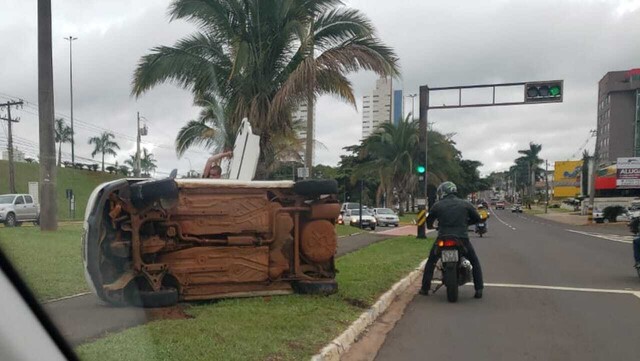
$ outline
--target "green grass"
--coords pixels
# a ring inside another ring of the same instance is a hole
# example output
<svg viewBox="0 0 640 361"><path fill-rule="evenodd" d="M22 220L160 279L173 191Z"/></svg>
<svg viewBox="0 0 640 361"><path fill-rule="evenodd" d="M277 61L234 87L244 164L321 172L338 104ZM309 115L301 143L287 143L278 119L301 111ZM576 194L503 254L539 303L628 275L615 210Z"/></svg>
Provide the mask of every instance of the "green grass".
<svg viewBox="0 0 640 361"><path fill-rule="evenodd" d="M368 229L363 230L359 228L348 225L336 225L336 231L338 236L347 236L356 233L366 232Z"/></svg>
<svg viewBox="0 0 640 361"><path fill-rule="evenodd" d="M400 223L403 224L412 224L413 220L417 220L417 213L405 213L404 215L399 217Z"/></svg>
<svg viewBox="0 0 640 361"><path fill-rule="evenodd" d="M73 189L75 196L76 204L75 219L82 219L89 196L95 187L104 182L120 178L122 176L112 175L101 171L95 172L61 167L57 169L57 179L56 186L58 209L58 218L62 220L69 219L68 202L66 198L66 189ZM28 182L39 182L39 164L19 163L15 163L15 171L16 191L19 193L28 193ZM9 193L9 188L8 161L0 160L0 194L4 194Z"/></svg>
<svg viewBox="0 0 640 361"><path fill-rule="evenodd" d="M362 306L370 304L397 281L417 266L427 256L430 243L411 237L400 237L377 243L337 259L339 290L337 294L327 297L293 295L276 297L225 300L215 303L192 306L186 310L192 319L156 321L107 336L94 342L80 346L76 350L82 360L110 360L133 359L138 361L159 360L294 360L307 359L339 334L363 312Z"/></svg>
<svg viewBox="0 0 640 361"><path fill-rule="evenodd" d="M84 278L81 251L81 224L60 226L58 232L41 232L39 227L0 228L0 246L29 285L40 301L44 301L81 292L87 291L87 286Z"/></svg>

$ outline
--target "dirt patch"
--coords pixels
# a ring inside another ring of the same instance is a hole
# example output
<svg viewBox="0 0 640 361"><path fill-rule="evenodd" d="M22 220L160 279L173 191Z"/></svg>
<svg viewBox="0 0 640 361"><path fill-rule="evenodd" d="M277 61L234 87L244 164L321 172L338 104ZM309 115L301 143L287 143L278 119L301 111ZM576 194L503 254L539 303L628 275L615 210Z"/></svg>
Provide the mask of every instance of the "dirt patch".
<svg viewBox="0 0 640 361"><path fill-rule="evenodd" d="M344 298L345 301L351 305L358 308L363 309L369 308L370 306L368 303L362 300L350 298Z"/></svg>
<svg viewBox="0 0 640 361"><path fill-rule="evenodd" d="M189 306L181 305L177 305L172 307L158 308L152 308L146 309L146 314L149 321L164 320L169 320L190 319L194 317L185 312L185 309Z"/></svg>

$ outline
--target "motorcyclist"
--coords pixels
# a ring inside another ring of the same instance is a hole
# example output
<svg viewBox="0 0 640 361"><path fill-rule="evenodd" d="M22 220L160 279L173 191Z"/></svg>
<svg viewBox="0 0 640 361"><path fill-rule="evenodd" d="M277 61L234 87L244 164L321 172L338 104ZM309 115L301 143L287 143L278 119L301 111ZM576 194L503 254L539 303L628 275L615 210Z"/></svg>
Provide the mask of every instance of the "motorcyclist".
<svg viewBox="0 0 640 361"><path fill-rule="evenodd" d="M447 181L440 184L437 190L438 202L431 207L426 222L428 229L433 229L434 222L438 220L438 236L455 236L461 241L467 250L466 257L472 264L475 293L474 298L482 298L483 288L482 272L480 263L474 249L469 240L468 233L468 225L475 224L481 221L481 218L474 206L470 203L457 197L457 186L452 182ZM436 246L432 248L425 266L420 294L424 295L428 295L431 288L431 283L438 256L436 254Z"/></svg>
<svg viewBox="0 0 640 361"><path fill-rule="evenodd" d="M635 267L640 277L640 218L635 217L630 221L628 225L631 231L634 235L633 242L633 248L635 264Z"/></svg>
<svg viewBox="0 0 640 361"><path fill-rule="evenodd" d="M484 222L485 230L486 231L488 231L488 226L486 222L489 217L489 214L487 210L483 204L479 204L477 207L478 214L480 215L481 221L482 222ZM478 231L478 224L476 224L475 228L476 234Z"/></svg>

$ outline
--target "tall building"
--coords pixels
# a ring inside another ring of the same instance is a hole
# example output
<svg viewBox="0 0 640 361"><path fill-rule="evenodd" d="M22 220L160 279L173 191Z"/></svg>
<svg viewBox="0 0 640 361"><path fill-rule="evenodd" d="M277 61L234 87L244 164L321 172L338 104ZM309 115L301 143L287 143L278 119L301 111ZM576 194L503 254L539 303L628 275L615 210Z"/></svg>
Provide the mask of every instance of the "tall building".
<svg viewBox="0 0 640 361"><path fill-rule="evenodd" d="M300 139L306 139L306 135L307 131L306 132L307 116L307 106L306 102L301 104L293 111L292 116L292 120L293 124L297 124L301 125L297 133Z"/></svg>
<svg viewBox="0 0 640 361"><path fill-rule="evenodd" d="M404 113L403 91L401 90L393 90L392 115L393 124L398 125L402 121L404 117Z"/></svg>
<svg viewBox="0 0 640 361"><path fill-rule="evenodd" d="M609 163L615 162L620 157L640 157L640 69L633 69L629 71L618 71L608 72L599 82L597 121L597 148L600 160Z"/></svg>
<svg viewBox="0 0 640 361"><path fill-rule="evenodd" d="M392 121L391 112L392 96L392 80L389 78L381 78L376 81L376 86L372 93L373 94L363 96L363 103L362 110L363 114L362 127L362 137L363 139L367 137L381 124L386 122L388 123Z"/></svg>

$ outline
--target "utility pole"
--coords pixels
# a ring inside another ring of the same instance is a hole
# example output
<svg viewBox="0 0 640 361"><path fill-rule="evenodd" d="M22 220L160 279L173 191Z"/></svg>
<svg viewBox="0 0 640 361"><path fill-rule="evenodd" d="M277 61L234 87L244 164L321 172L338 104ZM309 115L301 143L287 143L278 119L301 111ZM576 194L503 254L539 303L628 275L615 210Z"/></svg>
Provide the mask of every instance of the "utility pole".
<svg viewBox="0 0 640 361"><path fill-rule="evenodd" d="M415 96L416 98L417 94L410 94L405 96L406 97L410 97L412 102L411 112L411 120L415 119L414 106L415 100Z"/></svg>
<svg viewBox="0 0 640 361"><path fill-rule="evenodd" d="M57 176L54 131L54 100L52 54L51 0L38 0L38 95L39 117L40 195L40 226L42 231L55 231L57 227L57 215L56 182Z"/></svg>
<svg viewBox="0 0 640 361"><path fill-rule="evenodd" d="M9 171L9 183L10 193L16 193L15 182L15 172L14 165L13 146L12 123L19 121L19 118L13 119L11 116L11 107L14 106L18 107L23 105L23 101L11 101L0 104L0 108L5 107L7 108L7 118L0 118L8 122L8 145Z"/></svg>
<svg viewBox="0 0 640 361"><path fill-rule="evenodd" d="M69 60L70 88L70 113L71 121L70 119L71 129L71 153L72 163L75 168L74 135L74 117L73 94L73 88L72 53L72 42L78 38L70 35L69 37L65 37L64 39L69 41L69 56L70 62Z"/></svg>
<svg viewBox="0 0 640 361"><path fill-rule="evenodd" d="M310 87L307 91L307 113L305 159L305 166L307 169L307 178L312 177L313 173L312 169L313 165L314 149L314 136L315 138L314 129L315 125L314 124L315 90L316 78L315 70L312 70L310 75L311 77L309 87ZM313 36L309 36L309 57L312 62L315 62L314 54L315 48L314 40ZM315 69L315 65L314 63L310 69Z"/></svg>
<svg viewBox="0 0 640 361"><path fill-rule="evenodd" d="M548 211L549 193L548 173L548 160L545 160L545 215Z"/></svg>
<svg viewBox="0 0 640 361"><path fill-rule="evenodd" d="M423 179L419 183L418 195L421 200L418 204L418 212L426 211L429 203L427 190L428 184L428 121L429 99L430 88L426 85L419 88L420 97L419 122L419 153L423 152L424 158L419 157L419 163L424 165ZM422 223L417 225L417 238L422 239L426 239L426 224Z"/></svg>
<svg viewBox="0 0 640 361"><path fill-rule="evenodd" d="M140 155L140 144L141 140L140 125L140 115L138 111L137 113L137 133L136 152L135 163L134 176L136 177L140 177L141 162Z"/></svg>

